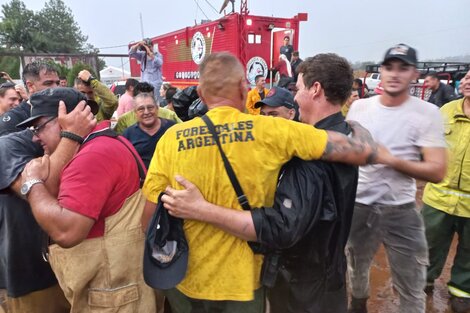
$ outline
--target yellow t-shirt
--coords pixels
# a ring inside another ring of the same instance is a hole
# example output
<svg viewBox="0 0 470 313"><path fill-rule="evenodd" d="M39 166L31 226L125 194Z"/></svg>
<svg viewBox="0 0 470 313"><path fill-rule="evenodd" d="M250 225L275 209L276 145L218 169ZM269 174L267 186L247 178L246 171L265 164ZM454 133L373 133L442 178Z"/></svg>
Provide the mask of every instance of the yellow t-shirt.
<svg viewBox="0 0 470 313"><path fill-rule="evenodd" d="M245 107L246 105L247 113L255 115L259 115L260 113L260 108L255 108L254 106L257 102L261 101L261 97L257 88L255 87L248 92ZM265 96L269 93L269 89L265 88L264 89L264 96Z"/></svg>
<svg viewBox="0 0 470 313"><path fill-rule="evenodd" d="M272 206L279 172L282 165L295 156L308 160L321 158L327 143L327 133L308 125L279 118L249 115L230 107L219 107L209 111L208 115L216 127L223 148L252 207ZM189 246L189 258L187 272L185 278L176 288L191 298L211 300L226 300L247 301L253 299L253 291L259 288L259 279L262 260L262 256L253 254L246 241L242 240L208 224L189 220L185 220L184 228ZM174 179L175 174L180 174L195 184L209 202L238 210L242 210L237 200L236 194L228 177L217 146L202 119L198 118L176 125L166 131L159 141L149 168L143 191L149 201L156 202L159 194L170 184L173 188L181 189Z"/></svg>

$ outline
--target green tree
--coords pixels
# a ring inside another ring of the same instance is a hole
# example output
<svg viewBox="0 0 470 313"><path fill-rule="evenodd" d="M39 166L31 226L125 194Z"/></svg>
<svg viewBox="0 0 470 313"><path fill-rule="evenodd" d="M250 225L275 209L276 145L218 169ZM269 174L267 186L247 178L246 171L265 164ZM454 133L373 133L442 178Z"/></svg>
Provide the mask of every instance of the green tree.
<svg viewBox="0 0 470 313"><path fill-rule="evenodd" d="M2 5L0 27L0 41L8 51L16 51L52 53L75 53L94 52L94 47L87 43L88 37L83 35L70 9L66 6L62 0L50 0L46 2L44 8L37 12L27 9L24 3L20 0L11 0L10 2Z"/></svg>
<svg viewBox="0 0 470 313"><path fill-rule="evenodd" d="M4 47L10 50L20 50L24 49L25 51L34 52L41 51L43 44L38 33L38 24L33 11L26 8L25 4L19 0L13 0L9 3L2 5L2 20L0 24L0 41L3 43Z"/></svg>
<svg viewBox="0 0 470 313"><path fill-rule="evenodd" d="M11 78L16 79L20 79L20 61L19 57L7 56L5 56L0 58L0 67L1 71L5 71L9 74ZM4 50L0 49L0 52Z"/></svg>
<svg viewBox="0 0 470 313"><path fill-rule="evenodd" d="M88 46L87 43L88 37L82 34L80 28L74 19L74 17L70 9L66 6L62 0L49 0L41 11L39 11L37 15L39 27L41 29L41 33L48 39L48 46L49 52L70 53L85 52L85 48Z"/></svg>

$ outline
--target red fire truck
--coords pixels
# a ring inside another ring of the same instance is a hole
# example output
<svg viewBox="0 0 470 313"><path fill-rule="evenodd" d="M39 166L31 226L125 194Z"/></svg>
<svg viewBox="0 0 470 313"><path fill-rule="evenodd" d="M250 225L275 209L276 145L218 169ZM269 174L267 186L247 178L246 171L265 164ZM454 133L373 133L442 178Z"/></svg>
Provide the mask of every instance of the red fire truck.
<svg viewBox="0 0 470 313"><path fill-rule="evenodd" d="M308 20L308 13L300 13L292 18L285 18L250 15L247 6L247 1L243 0L240 6L240 13L233 12L225 15L219 19L150 38L155 48L162 53L164 62L163 67L163 74L164 80L180 88L198 84L199 75L198 68L204 57L212 52L228 51L237 56L246 69L247 81L253 86L255 76L264 75L269 81L273 80L269 70L278 60L280 47L283 43L283 38L288 35L295 51L298 47L300 22ZM136 60L131 57L130 62L131 73L132 77L140 77L140 66ZM226 0L221 12L228 2Z"/></svg>

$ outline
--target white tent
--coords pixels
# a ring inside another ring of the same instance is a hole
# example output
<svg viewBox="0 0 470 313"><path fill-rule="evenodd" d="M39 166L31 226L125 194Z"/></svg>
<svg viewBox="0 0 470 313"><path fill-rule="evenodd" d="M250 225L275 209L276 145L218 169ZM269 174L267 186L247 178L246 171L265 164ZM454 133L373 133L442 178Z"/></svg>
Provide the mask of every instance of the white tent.
<svg viewBox="0 0 470 313"><path fill-rule="evenodd" d="M113 82L126 79L130 77L130 72L127 71L113 66L109 66L104 69L100 71L100 77L102 82L107 85L111 85Z"/></svg>

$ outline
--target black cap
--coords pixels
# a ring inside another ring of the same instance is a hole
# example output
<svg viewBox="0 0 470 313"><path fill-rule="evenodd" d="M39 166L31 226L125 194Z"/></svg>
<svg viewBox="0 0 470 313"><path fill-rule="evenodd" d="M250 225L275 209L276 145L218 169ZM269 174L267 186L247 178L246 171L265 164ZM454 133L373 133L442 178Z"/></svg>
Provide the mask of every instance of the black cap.
<svg viewBox="0 0 470 313"><path fill-rule="evenodd" d="M143 40L145 44L146 45L150 47L152 46L152 40L149 38L144 38Z"/></svg>
<svg viewBox="0 0 470 313"><path fill-rule="evenodd" d="M294 98L292 94L287 89L279 87L273 87L268 93L263 100L257 102L254 106L255 108L259 108L264 105L272 107L277 107L284 106L290 109L294 108Z"/></svg>
<svg viewBox="0 0 470 313"><path fill-rule="evenodd" d="M84 94L72 88L59 87L57 88L49 88L38 92L31 95L29 101L32 107L31 110L31 117L18 124L17 127L29 127L39 118L47 116L58 116L59 101L64 101L67 113L71 112L77 105L80 101L85 100L91 108L91 111L94 115L98 113L99 106L94 100L88 100Z"/></svg>
<svg viewBox="0 0 470 313"><path fill-rule="evenodd" d="M417 64L417 53L415 49L405 44L400 44L388 49L385 55L384 59L382 63L383 64L392 59L398 59L410 65L416 66Z"/></svg>
<svg viewBox="0 0 470 313"><path fill-rule="evenodd" d="M144 253L144 265L143 270L145 282L154 289L169 289L173 288L182 281L186 274L188 259L188 247L183 228L183 220L175 217L171 216L163 206L161 200L162 192L159 196L156 210L152 218L147 230Z"/></svg>

